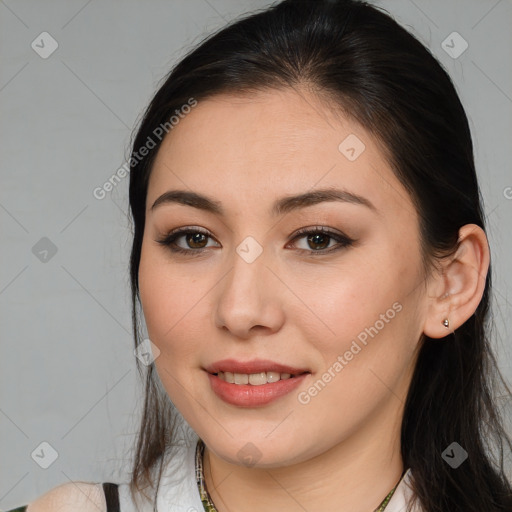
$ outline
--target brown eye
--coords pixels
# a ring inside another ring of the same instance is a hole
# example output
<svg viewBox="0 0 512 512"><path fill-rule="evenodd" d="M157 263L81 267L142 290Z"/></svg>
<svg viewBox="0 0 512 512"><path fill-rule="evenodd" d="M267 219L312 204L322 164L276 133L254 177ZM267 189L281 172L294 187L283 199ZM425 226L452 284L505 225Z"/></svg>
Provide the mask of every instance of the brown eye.
<svg viewBox="0 0 512 512"><path fill-rule="evenodd" d="M171 232L164 238L160 240L155 240L160 244L169 248L172 252L185 254L189 255L194 254L196 255L201 253L209 247L207 245L209 237L213 239L210 233L199 228L183 228ZM184 246L176 243L182 239L184 240Z"/></svg>
<svg viewBox="0 0 512 512"><path fill-rule="evenodd" d="M323 234L314 234L307 237L308 245L309 243L311 248L316 249L322 250L326 248L329 244L331 237L322 233Z"/></svg>
<svg viewBox="0 0 512 512"><path fill-rule="evenodd" d="M336 251L343 248L351 246L355 241L342 233L332 231L322 226L318 226L314 228L304 228L298 231L292 241L295 241L301 239L305 239L307 246L306 248L298 248L302 251L308 252L312 255L321 255ZM333 246L329 247L331 241L337 242Z"/></svg>
<svg viewBox="0 0 512 512"><path fill-rule="evenodd" d="M351 246L354 242L354 240L339 232L332 231L322 226L313 228L304 228L296 233L292 241L302 239L306 240L307 248L299 248L299 251L318 256L336 251ZM214 240L211 234L201 228L188 228L181 228L171 232L164 238L160 240L156 240L158 243L167 247L173 252L191 256L199 255L213 246L208 246L208 239L212 239L218 248L220 245ZM184 246L178 243L182 238L184 241ZM332 241L336 243L330 247Z"/></svg>
<svg viewBox="0 0 512 512"><path fill-rule="evenodd" d="M184 236L187 243L192 248L204 248L208 237L205 234L197 232L199 233L188 234Z"/></svg>

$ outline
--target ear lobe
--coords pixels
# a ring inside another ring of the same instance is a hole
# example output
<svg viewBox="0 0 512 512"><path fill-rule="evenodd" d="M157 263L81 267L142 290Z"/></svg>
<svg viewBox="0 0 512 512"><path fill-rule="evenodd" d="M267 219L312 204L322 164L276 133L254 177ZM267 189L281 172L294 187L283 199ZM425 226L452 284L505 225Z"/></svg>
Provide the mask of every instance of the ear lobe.
<svg viewBox="0 0 512 512"><path fill-rule="evenodd" d="M429 288L430 295L428 311L424 326L424 334L432 338L441 338L446 336L462 325L466 320L472 316L481 300L485 287L486 278L489 266L490 256L487 238L482 228L473 224L469 224L462 227L459 231L458 247L454 255L440 262L442 269L439 275L433 278ZM445 326L445 319L449 321L449 327Z"/></svg>

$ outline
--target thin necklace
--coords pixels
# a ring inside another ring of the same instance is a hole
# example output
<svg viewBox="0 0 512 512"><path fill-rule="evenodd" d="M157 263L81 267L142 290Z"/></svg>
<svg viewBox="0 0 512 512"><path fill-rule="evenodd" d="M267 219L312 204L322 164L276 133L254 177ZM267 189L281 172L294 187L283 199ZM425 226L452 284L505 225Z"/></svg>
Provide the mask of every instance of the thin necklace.
<svg viewBox="0 0 512 512"><path fill-rule="evenodd" d="M202 504L205 512L218 512L206 487L203 471L203 462L202 462L205 446L202 440L199 439L196 446L195 463L195 471L197 484ZM399 481L384 499L380 505L372 512L383 512L388 504L405 473L405 469Z"/></svg>

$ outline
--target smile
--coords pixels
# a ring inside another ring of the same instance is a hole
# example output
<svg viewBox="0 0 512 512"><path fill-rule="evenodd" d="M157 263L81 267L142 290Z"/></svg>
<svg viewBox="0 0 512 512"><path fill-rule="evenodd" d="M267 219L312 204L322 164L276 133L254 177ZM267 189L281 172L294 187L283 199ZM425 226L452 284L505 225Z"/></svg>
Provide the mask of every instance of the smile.
<svg viewBox="0 0 512 512"><path fill-rule="evenodd" d="M305 372L295 375L287 373L271 372L261 372L254 374L246 374L226 372L219 372L217 374L213 373L206 373L209 381L210 387L214 394L224 402L234 406L247 408L262 407L290 394L300 386L307 378L311 376L311 372ZM234 382L226 381L226 373L228 373L228 378ZM251 381L256 383L252 385Z"/></svg>
<svg viewBox="0 0 512 512"><path fill-rule="evenodd" d="M247 374L243 373L222 372L218 372L217 375L220 379L226 382L239 385L250 384L248 385L259 386L269 383L273 383L282 380L291 379L291 373L282 373L270 371L268 372L263 372Z"/></svg>

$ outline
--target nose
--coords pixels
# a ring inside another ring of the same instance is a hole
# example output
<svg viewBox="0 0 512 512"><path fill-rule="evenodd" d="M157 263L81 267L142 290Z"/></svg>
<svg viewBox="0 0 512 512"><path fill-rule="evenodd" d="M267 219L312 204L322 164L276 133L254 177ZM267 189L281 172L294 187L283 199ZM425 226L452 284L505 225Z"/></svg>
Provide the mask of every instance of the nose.
<svg viewBox="0 0 512 512"><path fill-rule="evenodd" d="M284 322L283 295L283 284L271 269L265 251L255 260L251 262L246 261L235 250L229 262L233 266L216 289L218 295L215 302L215 325L219 328L229 331L234 337L241 339L248 339L256 334L261 335L270 334L278 331Z"/></svg>

